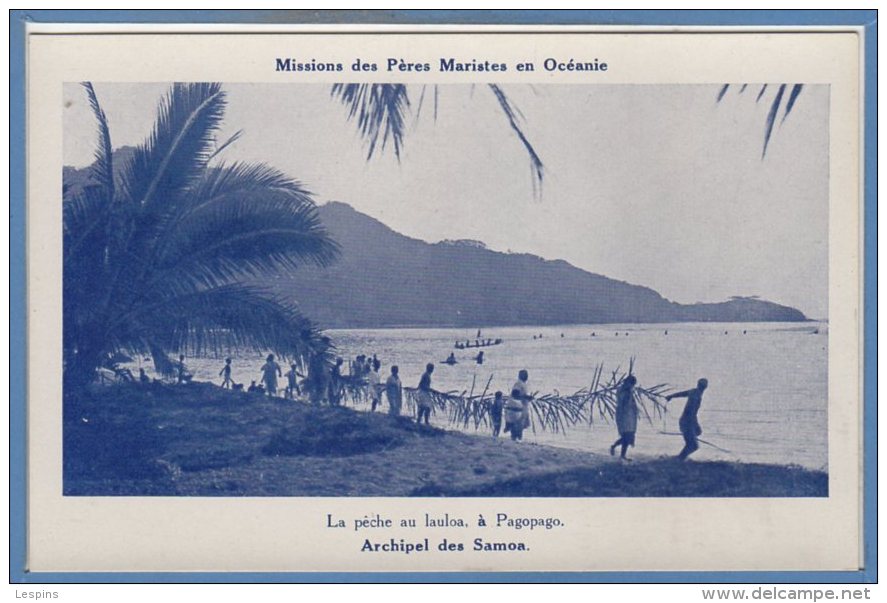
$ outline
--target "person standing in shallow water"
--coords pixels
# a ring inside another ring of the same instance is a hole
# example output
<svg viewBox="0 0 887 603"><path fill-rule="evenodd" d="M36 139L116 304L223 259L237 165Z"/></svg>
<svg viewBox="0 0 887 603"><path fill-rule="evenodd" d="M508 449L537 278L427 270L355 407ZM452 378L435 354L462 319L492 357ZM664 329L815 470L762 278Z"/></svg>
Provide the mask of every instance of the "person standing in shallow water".
<svg viewBox="0 0 887 603"><path fill-rule="evenodd" d="M431 377L434 370L434 364L428 363L418 385L417 400L418 413L417 422L421 424L424 418L425 425L429 425L431 411L432 409L432 398Z"/></svg>
<svg viewBox="0 0 887 603"><path fill-rule="evenodd" d="M398 374L400 368L396 365L391 366L391 373L386 382L385 388L389 406L389 415L394 416L399 416L401 411L402 403L402 385Z"/></svg>
<svg viewBox="0 0 887 603"><path fill-rule="evenodd" d="M708 385L707 379L703 378L698 380L696 388L668 395L666 401L681 397L686 397L687 401L679 421L679 427L686 443L677 458L682 461L699 448L698 438L702 433L702 429L698 421L698 414L701 404L703 394Z"/></svg>
<svg viewBox="0 0 887 603"><path fill-rule="evenodd" d="M634 387L637 381L634 375L628 375L619 386L617 393L617 400L615 413L618 432L620 436L610 447L611 456L615 455L616 446L621 446L620 459L630 461L626 455L629 446L634 446L638 419L638 409L634 394Z"/></svg>
<svg viewBox="0 0 887 603"><path fill-rule="evenodd" d="M277 392L277 378L282 376L282 371L279 365L275 362L275 358L273 354L269 354L266 359L266 363L261 367L262 377L262 382L264 383L266 392L268 396L275 396Z"/></svg>

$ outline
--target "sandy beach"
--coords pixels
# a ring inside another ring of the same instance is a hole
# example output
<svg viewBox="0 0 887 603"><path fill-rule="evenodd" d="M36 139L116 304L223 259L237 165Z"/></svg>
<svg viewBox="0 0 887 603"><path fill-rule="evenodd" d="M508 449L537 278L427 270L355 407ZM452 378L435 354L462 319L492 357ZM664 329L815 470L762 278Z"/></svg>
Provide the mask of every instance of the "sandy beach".
<svg viewBox="0 0 887 603"><path fill-rule="evenodd" d="M723 462L678 462L668 458L635 455L634 463L618 462L603 451L599 454L418 426L408 417L397 418L345 408L315 407L299 402L225 390L206 382L177 386L156 384L101 387L66 401L65 423L64 488L65 495L260 496L681 496L827 496L828 474L795 467Z"/></svg>

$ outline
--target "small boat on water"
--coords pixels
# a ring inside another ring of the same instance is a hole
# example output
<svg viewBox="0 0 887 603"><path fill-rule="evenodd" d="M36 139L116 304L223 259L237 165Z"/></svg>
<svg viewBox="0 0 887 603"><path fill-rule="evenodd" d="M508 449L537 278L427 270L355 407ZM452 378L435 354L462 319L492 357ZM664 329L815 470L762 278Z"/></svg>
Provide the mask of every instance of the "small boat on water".
<svg viewBox="0 0 887 603"><path fill-rule="evenodd" d="M500 338L495 339L487 339L481 340L477 339L473 341L467 340L463 342L459 341L455 342L454 349L468 349L488 347L503 344L504 340Z"/></svg>

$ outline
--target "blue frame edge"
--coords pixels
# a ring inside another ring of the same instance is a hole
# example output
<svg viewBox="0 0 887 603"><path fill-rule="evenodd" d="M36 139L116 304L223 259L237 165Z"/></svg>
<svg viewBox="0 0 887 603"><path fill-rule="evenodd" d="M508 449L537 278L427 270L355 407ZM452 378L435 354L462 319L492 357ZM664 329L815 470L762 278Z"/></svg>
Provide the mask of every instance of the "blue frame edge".
<svg viewBox="0 0 887 603"><path fill-rule="evenodd" d="M496 583L505 582L578 583L877 583L877 10L859 10L343 10L339 11L231 10L10 10L10 208L10 392L9 497L10 512L9 583L34 584L61 583L393 583ZM27 572L26 379L26 313L25 202L26 176L25 141L26 25L28 21L47 23L293 23L538 24L680 25L689 26L726 25L858 26L864 30L864 270L863 307L864 326L863 525L863 567L855 571L672 572L381 572L377 573L333 572L228 573L220 572Z"/></svg>

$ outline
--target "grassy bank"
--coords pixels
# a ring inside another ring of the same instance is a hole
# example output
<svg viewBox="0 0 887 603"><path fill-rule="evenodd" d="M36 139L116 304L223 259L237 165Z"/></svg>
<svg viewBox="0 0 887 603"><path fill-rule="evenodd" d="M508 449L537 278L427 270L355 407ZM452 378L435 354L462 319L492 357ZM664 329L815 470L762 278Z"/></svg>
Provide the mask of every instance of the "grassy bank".
<svg viewBox="0 0 887 603"><path fill-rule="evenodd" d="M224 390L210 384L194 383L183 386L121 386L97 389L65 400L64 439L64 491L65 495L304 496L739 496L827 496L827 474L793 467L719 462L676 462L670 459L641 460L623 465L607 456L420 427L410 420L354 411L346 408L315 408L301 403Z"/></svg>

